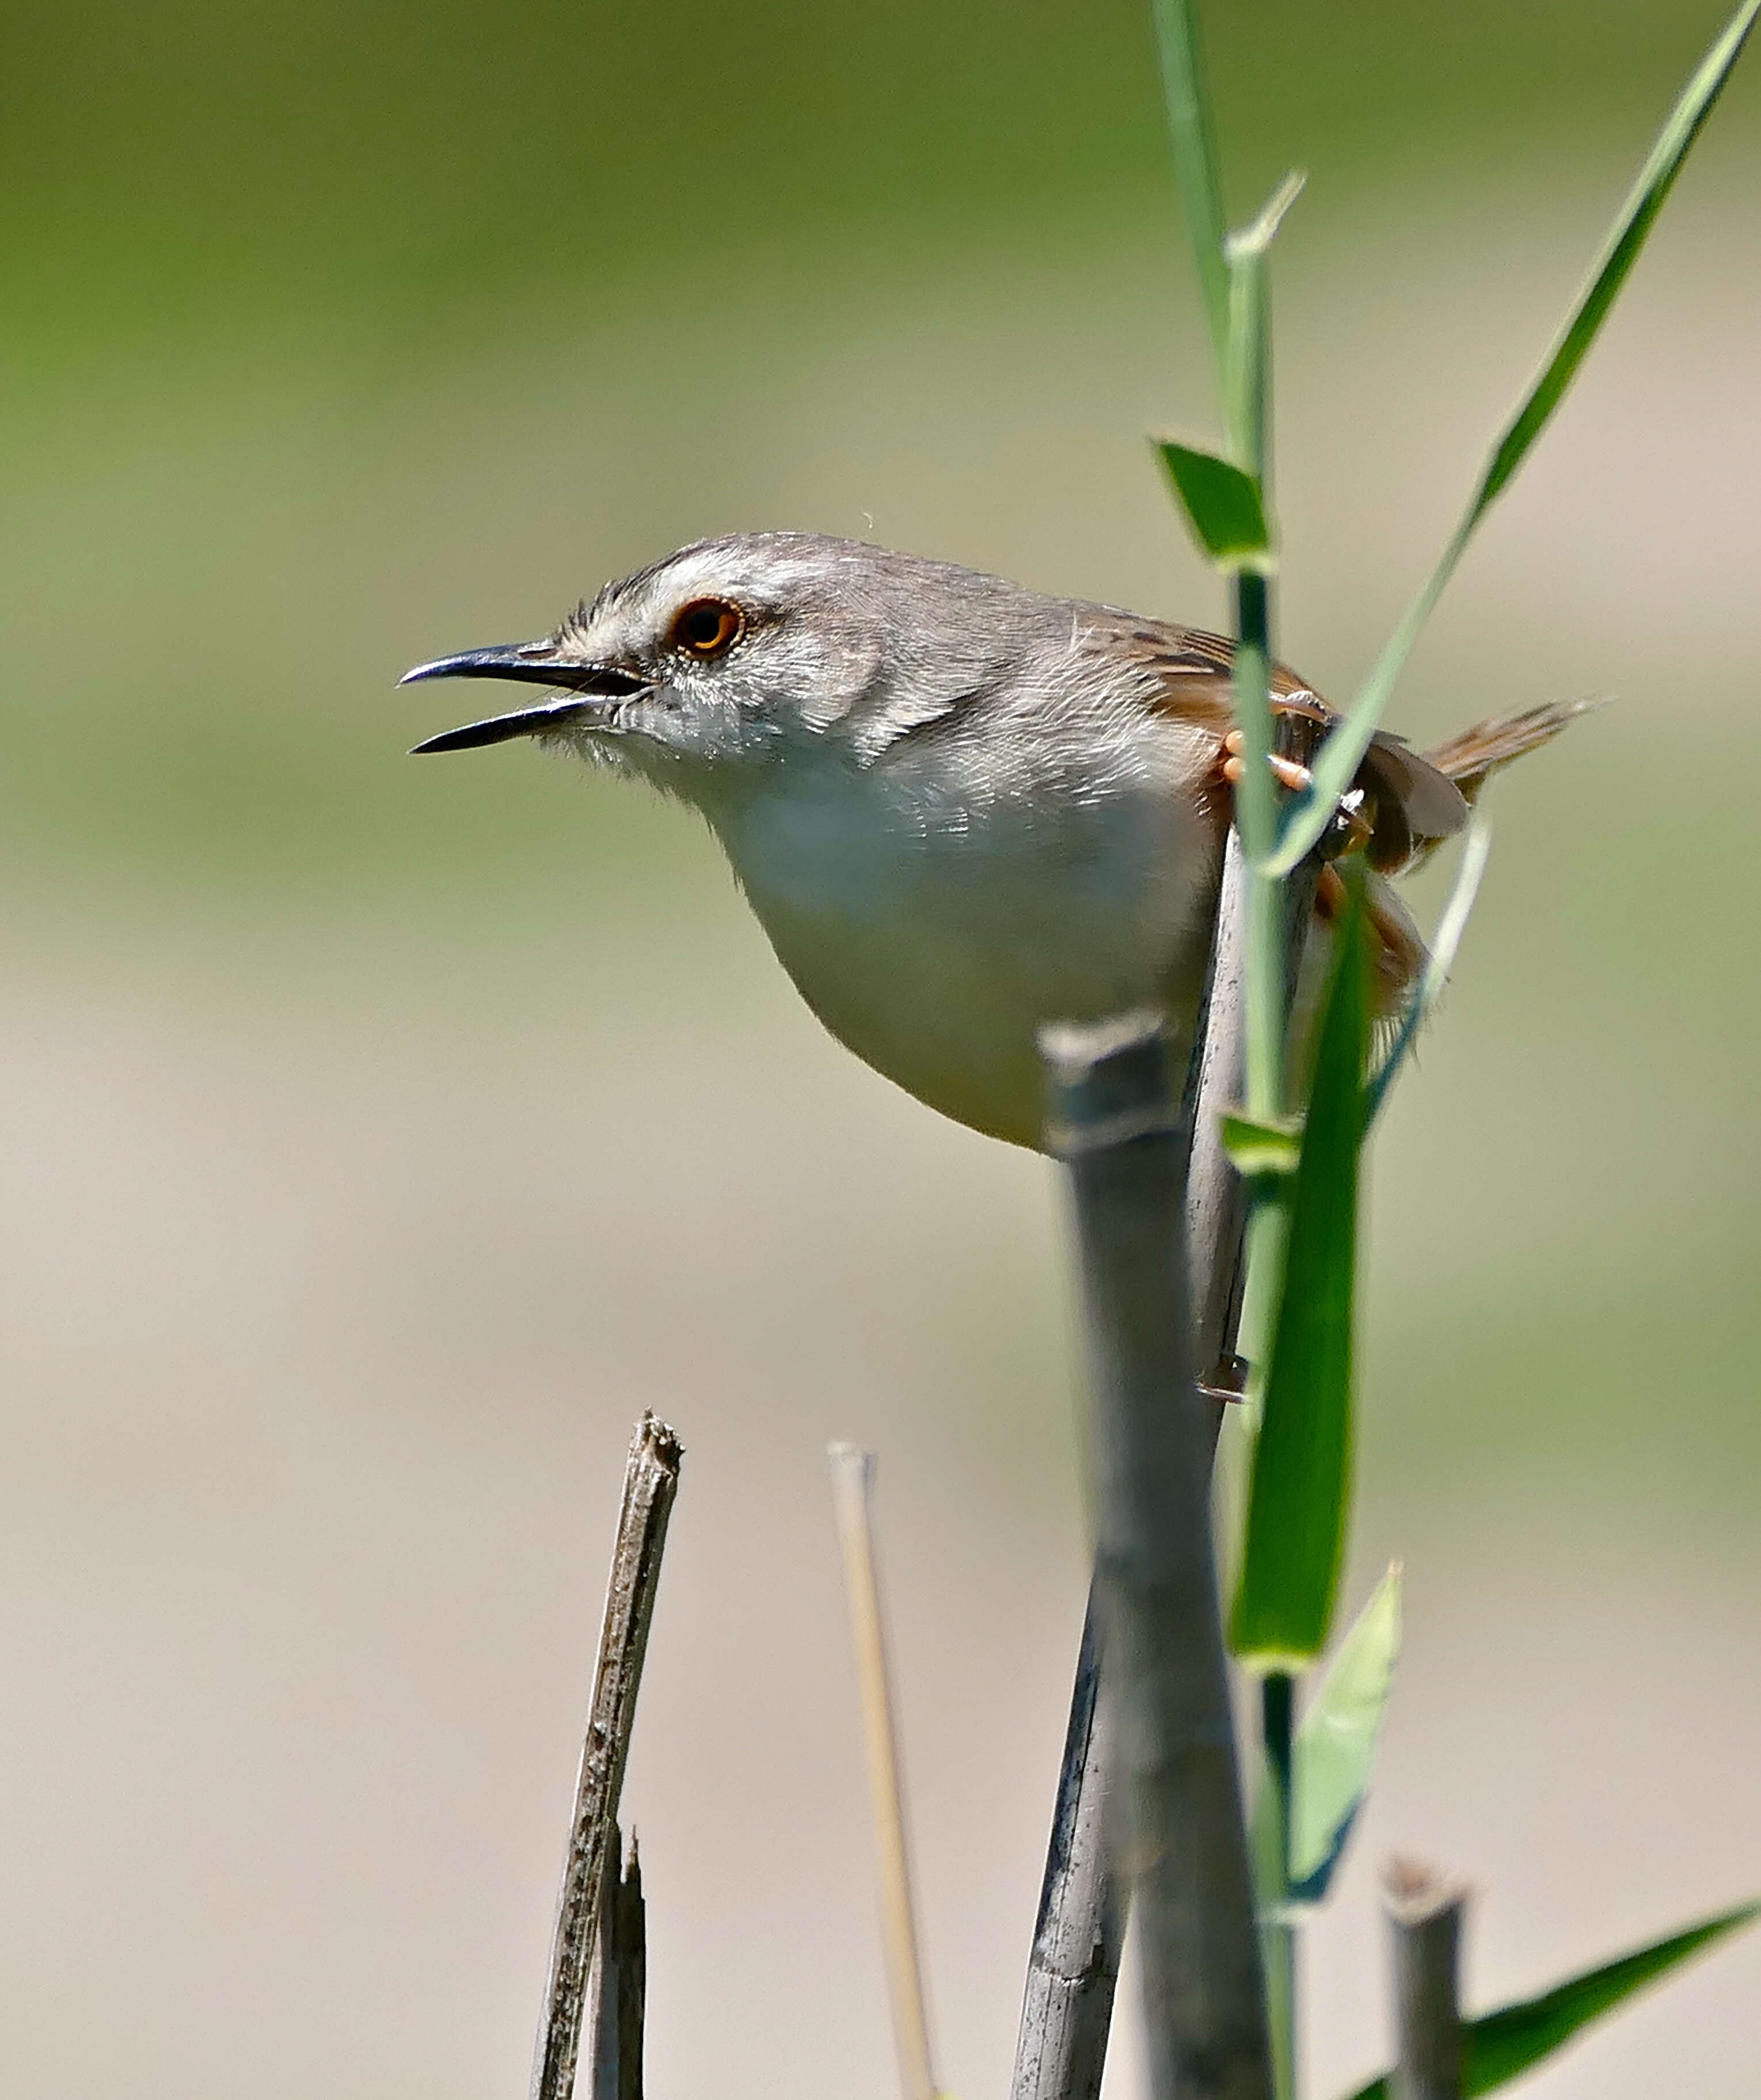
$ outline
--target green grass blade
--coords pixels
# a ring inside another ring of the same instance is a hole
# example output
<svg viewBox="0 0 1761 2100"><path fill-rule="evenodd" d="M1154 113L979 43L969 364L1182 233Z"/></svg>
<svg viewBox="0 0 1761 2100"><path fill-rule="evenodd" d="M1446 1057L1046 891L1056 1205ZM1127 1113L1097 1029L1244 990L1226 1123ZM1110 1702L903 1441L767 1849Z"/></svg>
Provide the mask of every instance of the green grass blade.
<svg viewBox="0 0 1761 2100"><path fill-rule="evenodd" d="M1288 814L1269 869L1280 875L1293 870L1322 835L1340 797L1348 790L1416 637L1452 574L1480 520L1509 483L1574 377L1636 259L1688 152L1721 92L1761 10L1761 0L1745 0L1685 87L1662 128L1617 219L1591 276L1543 371L1492 452L1474 496L1431 577L1388 644L1344 720L1324 746L1313 767L1313 787Z"/></svg>
<svg viewBox="0 0 1761 2100"><path fill-rule="evenodd" d="M1463 844L1454 883L1433 938L1426 968L1392 1043L1366 1091L1366 1123L1371 1125L1379 1113L1390 1088L1441 999L1475 903L1490 854L1492 836L1490 818L1483 799L1476 804Z"/></svg>
<svg viewBox="0 0 1761 2100"><path fill-rule="evenodd" d="M1463 2100L1497 2089L1557 2050L1587 2026L1711 1943L1761 1917L1761 1903L1750 1903L1720 1914L1563 1983L1540 1996L1505 2007L1464 2023ZM1350 2100L1390 2100L1391 2074L1384 2074L1350 2095Z"/></svg>
<svg viewBox="0 0 1761 2100"><path fill-rule="evenodd" d="M1279 876L1289 873L1300 862L1323 833L1341 796L1349 790L1413 646L1459 562L1471 527L1459 527L1424 588L1397 626L1345 717L1328 736L1312 766L1312 785L1288 810L1277 846L1267 863L1269 872Z"/></svg>
<svg viewBox="0 0 1761 2100"><path fill-rule="evenodd" d="M1761 11L1761 0L1744 0L1678 99L1622 208L1585 290L1530 394L1496 446L1468 514L1475 523L1507 486L1573 380L1633 266Z"/></svg>
<svg viewBox="0 0 1761 2100"><path fill-rule="evenodd" d="M1324 1896L1366 1791L1375 1745L1388 1701L1401 1641L1401 1572L1397 1564L1390 1568L1342 1643L1301 1723L1295 1745L1291 1856L1291 1894L1301 1901L1317 1902Z"/></svg>
<svg viewBox="0 0 1761 2100"><path fill-rule="evenodd" d="M1341 1561L1350 1483L1353 1304L1363 1079L1370 1033L1361 866L1353 869L1318 1040L1313 1085L1291 1197L1288 1246L1253 1461L1240 1578L1231 1616L1230 1643L1236 1653L1257 1670L1290 1670L1303 1665L1326 1644Z"/></svg>
<svg viewBox="0 0 1761 2100"><path fill-rule="evenodd" d="M1246 566L1260 567L1269 554L1270 538L1258 483L1233 461L1169 439L1151 440L1202 554L1220 567L1234 572Z"/></svg>
<svg viewBox="0 0 1761 2100"><path fill-rule="evenodd" d="M1401 1570L1392 1565L1340 1645L1300 1725L1293 1747L1288 1870L1277 1824L1275 1777L1266 1773L1256 1798L1251 1842L1262 1905L1322 1901L1365 1795L1374 1751L1388 1696L1401 1639Z"/></svg>
<svg viewBox="0 0 1761 2100"><path fill-rule="evenodd" d="M1173 148L1176 178L1192 241L1220 383L1228 369L1229 285L1225 250L1225 223L1194 0L1153 0L1168 124Z"/></svg>

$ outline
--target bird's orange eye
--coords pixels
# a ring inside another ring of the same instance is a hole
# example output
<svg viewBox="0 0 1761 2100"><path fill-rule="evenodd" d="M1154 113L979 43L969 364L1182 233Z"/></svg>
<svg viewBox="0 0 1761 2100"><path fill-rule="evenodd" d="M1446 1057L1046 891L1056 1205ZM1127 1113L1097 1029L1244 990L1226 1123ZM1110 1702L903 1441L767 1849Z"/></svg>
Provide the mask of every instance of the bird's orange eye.
<svg viewBox="0 0 1761 2100"><path fill-rule="evenodd" d="M745 616L739 607L724 598L704 598L688 602L674 615L669 636L673 646L694 659L705 662L723 656L741 638L746 629Z"/></svg>

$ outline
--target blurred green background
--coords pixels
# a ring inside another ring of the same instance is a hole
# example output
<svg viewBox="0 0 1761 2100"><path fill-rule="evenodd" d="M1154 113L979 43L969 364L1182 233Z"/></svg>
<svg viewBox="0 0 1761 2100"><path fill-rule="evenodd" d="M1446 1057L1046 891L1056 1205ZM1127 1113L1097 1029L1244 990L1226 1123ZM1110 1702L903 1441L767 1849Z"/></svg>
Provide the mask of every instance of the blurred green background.
<svg viewBox="0 0 1761 2100"><path fill-rule="evenodd" d="M410 764L457 696L392 685L409 663L546 628L580 594L684 539L733 528L805 526L870 537L1184 618L1217 620L1220 598L1181 541L1141 434L1212 422L1139 0L8 7L0 73L5 593L0 2091L450 2097L519 2089L543 1959L603 1555L628 1423L645 1404L681 1427L690 1453L630 1783L653 1901L652 2089L658 2094L890 2090L860 1780L819 1446L829 1434L879 1444L930 1954L949 2081L1000 2088L1083 1590L1072 1350L1048 1173L942 1125L823 1039L687 817L523 748ZM1379 1146L1353 1577L1409 1564L1410 1656L1359 1850L1312 1992L1317 2091L1361 2073L1381 2047L1371 1868L1388 1846L1428 1850L1483 1890L1470 1965L1476 1997L1504 1995L1761 1885L1752 730L1761 620L1761 60L1750 53L1698 151L1605 340L1423 645L1396 726L1441 734L1479 712L1605 691L1618 702L1499 787L1498 837L1450 1001ZM1312 186L1281 241L1284 651L1325 691L1346 694L1422 574L1644 149L1719 17L1682 0L1250 1L1208 15L1229 192L1238 211L1291 164ZM1751 2094L1761 1951L1743 1948L1535 2081L1554 2100Z"/></svg>

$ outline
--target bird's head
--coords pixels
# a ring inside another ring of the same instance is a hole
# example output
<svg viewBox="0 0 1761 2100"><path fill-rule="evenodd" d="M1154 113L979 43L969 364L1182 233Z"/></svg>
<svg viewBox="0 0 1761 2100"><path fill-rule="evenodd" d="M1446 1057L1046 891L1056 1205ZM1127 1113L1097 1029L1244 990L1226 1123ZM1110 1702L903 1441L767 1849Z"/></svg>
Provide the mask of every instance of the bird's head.
<svg viewBox="0 0 1761 2100"><path fill-rule="evenodd" d="M406 672L405 686L427 678L501 678L551 689L549 699L430 738L417 752L457 752L519 736L566 744L709 807L809 750L834 751L843 762L867 765L907 733L1001 686L1036 645L1064 645L1069 622L1015 583L850 540L779 531L702 540L610 585L541 640L462 651Z"/></svg>
<svg viewBox="0 0 1761 2100"><path fill-rule="evenodd" d="M800 532L743 535L695 543L607 588L540 641L466 651L412 669L403 683L447 677L495 677L549 689L551 698L437 735L416 748L424 753L462 749L526 736L568 744L696 802L712 804L808 749L830 750L847 763L867 765L900 737L1000 682L1038 624L1028 608L1047 603L1002 580L859 543Z"/></svg>

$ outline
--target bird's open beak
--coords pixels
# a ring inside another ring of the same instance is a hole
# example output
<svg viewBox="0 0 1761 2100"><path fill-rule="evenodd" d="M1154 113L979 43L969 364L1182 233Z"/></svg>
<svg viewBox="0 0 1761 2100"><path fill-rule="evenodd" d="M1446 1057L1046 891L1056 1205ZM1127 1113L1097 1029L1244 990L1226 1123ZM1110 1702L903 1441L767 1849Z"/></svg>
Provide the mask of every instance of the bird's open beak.
<svg viewBox="0 0 1761 2100"><path fill-rule="evenodd" d="M611 666L585 664L563 655L555 642L545 641L470 650L413 668L399 680L401 685L448 677L491 677L564 689L567 695L527 708L476 721L427 739L413 748L415 755L476 748L564 726L604 712L597 704L603 699L626 697L644 690L644 680Z"/></svg>

